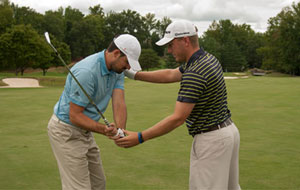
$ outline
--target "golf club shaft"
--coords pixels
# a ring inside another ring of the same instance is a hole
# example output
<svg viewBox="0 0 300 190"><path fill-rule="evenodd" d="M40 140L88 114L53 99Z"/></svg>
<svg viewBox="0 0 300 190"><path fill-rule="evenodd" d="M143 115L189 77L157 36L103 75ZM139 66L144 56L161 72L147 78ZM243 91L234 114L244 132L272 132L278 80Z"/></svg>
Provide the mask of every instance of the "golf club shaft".
<svg viewBox="0 0 300 190"><path fill-rule="evenodd" d="M71 71L70 69L64 61L58 52L56 50L56 54L63 63L64 65L67 69L71 75L72 77L76 82L86 96L89 100L89 101L95 108L100 115L103 119L105 123L109 128L110 126L110 125L108 121L99 109L91 98L87 93L80 83Z"/></svg>
<svg viewBox="0 0 300 190"><path fill-rule="evenodd" d="M58 57L67 69L72 77L73 78L84 93L88 99L89 101L94 107L98 113L102 118L107 127L111 127L108 121L99 109L95 103L85 90L77 79L71 71L67 64L65 62L60 55L56 49L51 43L50 38L48 32L46 32L45 35L46 40L51 47L54 51ZM121 128L117 128L117 134L114 136L120 136L121 138L125 137L125 133L124 132Z"/></svg>
<svg viewBox="0 0 300 190"><path fill-rule="evenodd" d="M49 35L46 31L45 36L48 43L54 51L58 57L67 69L72 77L76 82L88 99L89 101L94 107L99 114L103 119L105 123L109 128L110 126L110 125L108 121L96 105L92 99L85 90L77 79L71 71L70 69L56 49L51 43L50 40Z"/></svg>

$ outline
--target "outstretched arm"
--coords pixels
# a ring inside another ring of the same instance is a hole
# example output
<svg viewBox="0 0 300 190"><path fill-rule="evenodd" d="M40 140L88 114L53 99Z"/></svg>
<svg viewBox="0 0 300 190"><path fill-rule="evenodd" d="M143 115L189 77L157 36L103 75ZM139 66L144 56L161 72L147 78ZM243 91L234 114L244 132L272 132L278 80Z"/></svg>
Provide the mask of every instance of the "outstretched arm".
<svg viewBox="0 0 300 190"><path fill-rule="evenodd" d="M150 140L150 139L161 136L168 133L184 123L186 119L190 114L193 109L195 104L191 103L179 102L177 100L176 104L175 109L173 114L167 117L159 122L155 125L150 128L147 129L142 132L141 133L142 136L144 141ZM125 131L125 132L128 136L124 138L116 140L115 142L118 146L128 148L134 146L135 146L140 143L138 137L138 133L136 132Z"/></svg>
<svg viewBox="0 0 300 190"><path fill-rule="evenodd" d="M139 72L135 72L131 70L128 71L128 70L124 72L126 76L132 79L138 80L155 83L167 83L178 82L181 80L182 74L178 68L174 69L166 69L153 71L147 72L142 72L144 71Z"/></svg>

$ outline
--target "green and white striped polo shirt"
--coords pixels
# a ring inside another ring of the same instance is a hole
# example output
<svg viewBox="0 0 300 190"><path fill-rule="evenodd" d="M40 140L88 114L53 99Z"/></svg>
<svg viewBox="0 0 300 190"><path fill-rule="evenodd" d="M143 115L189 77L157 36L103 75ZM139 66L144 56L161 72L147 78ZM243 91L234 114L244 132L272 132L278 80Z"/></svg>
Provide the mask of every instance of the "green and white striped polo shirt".
<svg viewBox="0 0 300 190"><path fill-rule="evenodd" d="M195 103L195 106L186 121L187 126L189 131L189 134L193 136L197 134L210 128L211 126L219 124L223 122L231 116L230 110L228 109L227 102L227 93L221 65L217 59L212 55L206 52L201 48L192 55L188 62L184 64L179 68L182 73L182 78L178 95L177 101L191 103Z"/></svg>

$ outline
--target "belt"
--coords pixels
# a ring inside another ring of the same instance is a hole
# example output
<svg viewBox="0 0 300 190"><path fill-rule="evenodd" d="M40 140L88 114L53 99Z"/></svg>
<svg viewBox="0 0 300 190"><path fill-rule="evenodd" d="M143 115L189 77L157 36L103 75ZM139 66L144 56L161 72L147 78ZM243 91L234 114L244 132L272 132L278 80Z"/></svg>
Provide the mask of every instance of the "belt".
<svg viewBox="0 0 300 190"><path fill-rule="evenodd" d="M228 118L228 119L221 123L216 125L214 125L210 127L206 130L199 131L197 134L193 134L193 137L198 134L206 133L209 132L217 130L228 126L232 124L234 122L230 119L232 118Z"/></svg>

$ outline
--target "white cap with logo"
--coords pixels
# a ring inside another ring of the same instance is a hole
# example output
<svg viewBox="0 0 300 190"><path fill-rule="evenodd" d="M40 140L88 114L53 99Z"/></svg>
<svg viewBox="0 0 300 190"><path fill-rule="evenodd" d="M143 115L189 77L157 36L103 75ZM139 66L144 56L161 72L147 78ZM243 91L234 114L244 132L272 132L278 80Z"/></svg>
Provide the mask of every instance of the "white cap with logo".
<svg viewBox="0 0 300 190"><path fill-rule="evenodd" d="M164 37L156 43L156 45L161 46L162 46L168 43L174 39L174 38L178 38L188 36L192 36L197 35L197 30L196 26L189 21L183 20L179 20L181 21L175 21L168 25L168 26L166 29Z"/></svg>
<svg viewBox="0 0 300 190"><path fill-rule="evenodd" d="M135 71L140 71L141 69L141 67L138 60L141 53L141 47L139 41L133 36L129 34L123 34L114 39L114 41L115 45L125 54L127 58L131 68L132 69Z"/></svg>

